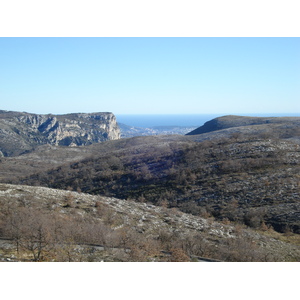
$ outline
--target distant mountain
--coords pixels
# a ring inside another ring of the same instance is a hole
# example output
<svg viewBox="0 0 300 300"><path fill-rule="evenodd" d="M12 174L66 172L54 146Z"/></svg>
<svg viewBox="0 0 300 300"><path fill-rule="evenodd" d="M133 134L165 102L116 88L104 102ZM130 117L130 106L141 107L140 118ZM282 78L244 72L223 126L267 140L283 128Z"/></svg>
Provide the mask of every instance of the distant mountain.
<svg viewBox="0 0 300 300"><path fill-rule="evenodd" d="M22 112L17 112L0 110L0 155L5 156L13 156L32 151L36 146L46 144L66 146L76 146L87 145L104 141L118 139L120 138L120 131L115 116L111 113L106 112L90 113L76 113L61 115L55 115L49 114L45 115Z"/></svg>
<svg viewBox="0 0 300 300"><path fill-rule="evenodd" d="M212 132L216 131L230 128L251 126L258 125L276 125L280 128L300 128L300 117L253 117L241 116L229 115L227 116L219 117L211 120L207 122L202 126L188 133L187 135L195 135Z"/></svg>

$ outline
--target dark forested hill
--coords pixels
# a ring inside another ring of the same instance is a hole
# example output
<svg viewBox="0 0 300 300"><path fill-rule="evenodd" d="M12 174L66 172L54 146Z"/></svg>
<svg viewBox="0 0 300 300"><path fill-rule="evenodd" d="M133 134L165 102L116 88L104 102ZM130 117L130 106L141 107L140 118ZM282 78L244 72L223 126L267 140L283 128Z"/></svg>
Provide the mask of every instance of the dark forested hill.
<svg viewBox="0 0 300 300"><path fill-rule="evenodd" d="M300 117L253 117L241 116L230 115L226 116L220 117L214 119L207 122L202 126L194 130L186 135L194 135L206 133L220 130L229 128L244 127L252 126L257 125L262 125L259 127L255 127L260 129L260 131L274 131L274 128L278 128L281 130L286 129L295 130L297 129L299 134L300 124Z"/></svg>

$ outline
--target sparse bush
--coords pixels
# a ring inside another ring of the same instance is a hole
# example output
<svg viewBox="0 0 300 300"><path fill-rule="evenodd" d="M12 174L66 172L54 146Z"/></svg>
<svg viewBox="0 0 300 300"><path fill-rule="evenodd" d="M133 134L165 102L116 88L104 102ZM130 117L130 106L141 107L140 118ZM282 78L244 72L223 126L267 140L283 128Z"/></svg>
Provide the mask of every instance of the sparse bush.
<svg viewBox="0 0 300 300"><path fill-rule="evenodd" d="M184 249L178 248L173 248L175 249L171 249L171 254L170 261L173 262L187 262L191 261L190 257L182 250Z"/></svg>

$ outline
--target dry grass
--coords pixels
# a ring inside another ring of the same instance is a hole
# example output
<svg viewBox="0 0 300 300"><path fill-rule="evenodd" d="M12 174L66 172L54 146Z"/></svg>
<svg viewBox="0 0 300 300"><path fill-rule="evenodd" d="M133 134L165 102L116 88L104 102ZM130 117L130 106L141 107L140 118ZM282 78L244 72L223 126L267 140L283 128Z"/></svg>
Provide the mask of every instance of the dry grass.
<svg viewBox="0 0 300 300"><path fill-rule="evenodd" d="M24 228L30 228L27 221L31 218L22 218L22 212L35 214L44 224L48 224L45 228L50 235L39 259L46 261L178 261L189 259L193 261L200 256L218 260L233 261L298 261L300 256L299 241L296 235L287 235L269 231L259 232L251 230L244 226L226 222L226 224L180 212L176 210L163 207L159 207L146 203L139 203L112 198L88 195L83 193L72 192L38 187L18 186L0 184L0 199L2 216L7 216L10 208L14 208L12 217L17 212L22 219ZM15 249L16 241L12 235L13 240L8 243L13 249L0 248L2 259L19 260L31 260L38 257L29 246L24 247L17 253ZM54 244L51 230L55 224L60 224L64 227L63 235L58 238L61 242ZM25 236L20 238L20 245L25 242L30 246L28 232L24 231ZM6 228L2 222L0 232L9 234ZM55 219L56 223L51 222Z"/></svg>

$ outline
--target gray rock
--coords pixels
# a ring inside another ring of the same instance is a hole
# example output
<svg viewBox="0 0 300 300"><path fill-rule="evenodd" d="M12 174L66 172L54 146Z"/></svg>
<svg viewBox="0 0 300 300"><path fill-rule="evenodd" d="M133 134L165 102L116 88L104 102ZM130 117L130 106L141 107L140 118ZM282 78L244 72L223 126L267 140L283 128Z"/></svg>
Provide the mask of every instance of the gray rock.
<svg viewBox="0 0 300 300"><path fill-rule="evenodd" d="M24 112L13 112L0 110L0 155L9 156L19 155L33 150L36 146L45 144L67 146L79 146L102 142L108 140L120 139L120 130L117 124L115 116L111 113L107 112L91 113L77 113L61 115L54 115L50 114L46 115L33 114Z"/></svg>

